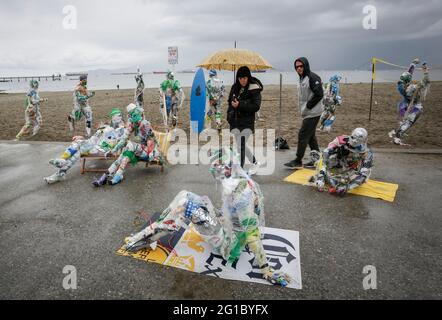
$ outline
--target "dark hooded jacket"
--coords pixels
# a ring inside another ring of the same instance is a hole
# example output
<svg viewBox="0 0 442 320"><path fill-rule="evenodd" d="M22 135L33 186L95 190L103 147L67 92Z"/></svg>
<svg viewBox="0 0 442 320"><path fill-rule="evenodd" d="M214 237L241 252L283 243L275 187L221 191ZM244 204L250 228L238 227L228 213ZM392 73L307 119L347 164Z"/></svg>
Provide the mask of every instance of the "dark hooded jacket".
<svg viewBox="0 0 442 320"><path fill-rule="evenodd" d="M254 131L255 113L260 110L261 102L261 94L263 87L261 81L256 78L251 76L250 70L247 68L241 67L238 71L235 84L231 88L228 101L227 120L230 126L230 130L237 129L241 131L247 129ZM241 90L241 86L239 82L239 77L244 77L245 75L249 78L248 86ZM233 108L231 104L235 96L238 101L239 99L239 104L238 108Z"/></svg>
<svg viewBox="0 0 442 320"><path fill-rule="evenodd" d="M304 72L300 77L300 81L298 89L298 95L300 112L303 119L316 117L321 115L323 108L322 100L323 96L323 90L321 78L316 74L310 70L309 62L306 57L302 57L295 60L294 64L295 66L297 61L303 62L304 68Z"/></svg>

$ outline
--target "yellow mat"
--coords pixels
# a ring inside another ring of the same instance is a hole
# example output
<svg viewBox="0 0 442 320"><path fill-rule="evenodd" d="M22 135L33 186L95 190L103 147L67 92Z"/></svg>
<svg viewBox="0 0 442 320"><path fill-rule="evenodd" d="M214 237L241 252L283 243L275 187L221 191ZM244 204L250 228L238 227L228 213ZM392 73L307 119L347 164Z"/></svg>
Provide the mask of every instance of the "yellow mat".
<svg viewBox="0 0 442 320"><path fill-rule="evenodd" d="M349 193L359 195L380 199L391 202L393 202L395 198L396 192L398 188L397 184L388 183L371 180L369 180L359 187L349 191ZM299 169L284 179L285 183L286 182L294 183L304 185L310 185L309 178L315 174L315 170L307 169Z"/></svg>

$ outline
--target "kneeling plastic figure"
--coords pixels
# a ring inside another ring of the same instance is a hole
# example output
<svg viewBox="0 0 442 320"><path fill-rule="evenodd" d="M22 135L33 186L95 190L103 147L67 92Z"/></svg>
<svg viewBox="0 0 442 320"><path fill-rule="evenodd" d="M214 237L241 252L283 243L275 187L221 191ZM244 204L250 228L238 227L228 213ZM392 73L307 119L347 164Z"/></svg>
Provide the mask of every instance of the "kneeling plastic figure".
<svg viewBox="0 0 442 320"><path fill-rule="evenodd" d="M368 134L364 128L355 128L350 136L344 135L336 137L321 154L323 155L317 155L316 175L312 176L310 182L314 183L320 192L327 190L329 193L343 195L349 191L361 185L367 181L371 173L371 169L373 165L373 155L371 151L367 146Z"/></svg>
<svg viewBox="0 0 442 320"><path fill-rule="evenodd" d="M133 252L148 246L154 247L156 241L169 233L175 232L181 227L188 229L190 223L205 241L210 244L215 252L223 256L230 264L238 260L246 244L255 257L264 279L275 285L285 286L292 280L287 274L275 271L269 266L262 242L259 227L264 225L264 214L263 197L259 185L251 179L240 166L231 149L222 149L217 152L209 170L222 185L222 196L223 204L220 210L216 209L207 196L201 196L185 190L180 192L162 213L160 218L136 234L126 238L125 250Z"/></svg>

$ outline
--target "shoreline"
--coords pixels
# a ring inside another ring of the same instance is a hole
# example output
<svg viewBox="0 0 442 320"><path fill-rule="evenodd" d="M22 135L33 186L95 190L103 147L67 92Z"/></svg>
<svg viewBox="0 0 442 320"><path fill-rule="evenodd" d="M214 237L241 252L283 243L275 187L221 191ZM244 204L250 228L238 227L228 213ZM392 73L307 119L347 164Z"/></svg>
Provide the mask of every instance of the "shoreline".
<svg viewBox="0 0 442 320"><path fill-rule="evenodd" d="M341 93L343 102L336 112L336 120L331 133L317 132L317 137L321 148L326 146L336 135L349 134L356 127L365 127L369 133L369 144L373 147L404 149L393 145L387 133L398 126L396 108L397 104L401 99L394 83L375 83L372 116L372 121L368 122L371 83L362 84L341 84ZM287 140L290 147L296 146L298 133L301 123L297 101L297 92L296 85L287 84L282 86L282 112L281 123L279 127L279 102L280 96L279 85L266 85L262 93L261 118L255 125L257 129L276 129L276 135L281 136ZM74 133L69 132L66 117L71 112L73 100L71 91L41 91L40 96L49 100L42 103L41 108L43 123L39 133L35 136L24 140L33 141L71 141L72 135L84 135L84 121L80 121ZM442 82L432 82L431 88L424 106L424 113L410 131L404 142L412 145L411 149L437 149L442 148L442 128L439 124L439 99L442 95ZM24 107L23 102L25 97L23 93L0 94L0 140L13 140L20 129L24 124ZM120 108L123 112L129 103L133 102L135 89L112 89L110 90L96 90L96 95L89 101L93 111L93 128L102 121L106 121L108 113L114 108ZM159 109L159 96L157 88L147 88L144 92L144 106L146 117L152 124L162 130L162 119ZM178 114L178 127L189 133L190 87L184 87L185 99L183 105ZM223 130L229 127L226 121L227 102L225 97L222 104ZM229 92L231 86L226 86L226 97Z"/></svg>
<svg viewBox="0 0 442 320"><path fill-rule="evenodd" d="M87 89L91 91L99 92L103 92L116 91L114 92L123 91L129 91L134 92L136 88L126 88L118 89L114 88L104 89L95 89L92 87ZM76 82L72 85L72 90L39 90L40 95L47 93L68 93L72 94ZM28 91L8 91L0 88L0 94L8 95L19 94L26 94ZM341 88L345 86L364 85L371 85L371 82L353 82L351 83L341 83ZM389 81L375 82L374 87L376 90L376 86L390 85L396 83L396 79L395 81ZM267 88L279 88L280 84L268 84L264 86L264 90ZM282 83L283 87L296 87L298 84L288 83L286 84ZM158 90L159 86L154 87L146 87L144 91L151 90ZM436 81L431 81L431 84L442 84L442 80L438 80ZM183 90L191 91L191 86L182 86ZM225 85L227 94L230 89L231 85Z"/></svg>

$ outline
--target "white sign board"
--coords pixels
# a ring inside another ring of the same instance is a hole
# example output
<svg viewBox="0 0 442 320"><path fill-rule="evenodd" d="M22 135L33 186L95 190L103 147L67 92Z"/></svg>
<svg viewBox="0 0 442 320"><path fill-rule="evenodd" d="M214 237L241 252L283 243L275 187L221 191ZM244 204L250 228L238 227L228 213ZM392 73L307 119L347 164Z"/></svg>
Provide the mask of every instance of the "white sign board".
<svg viewBox="0 0 442 320"><path fill-rule="evenodd" d="M202 241L198 242L198 236L191 229L186 231L164 263L164 264L182 269L220 278L260 283L270 285L266 280L262 279L262 275L259 269L254 262L254 256L251 252L244 250L237 263L232 266L228 264L220 255L214 254L211 250L210 245ZM296 231L264 227L261 229L263 236L263 244L269 263L275 270L282 271L290 275L293 281L286 287L296 289L302 289L299 244L299 233Z"/></svg>
<svg viewBox="0 0 442 320"><path fill-rule="evenodd" d="M168 47L168 63L172 65L178 64L178 47L174 46L175 47Z"/></svg>

